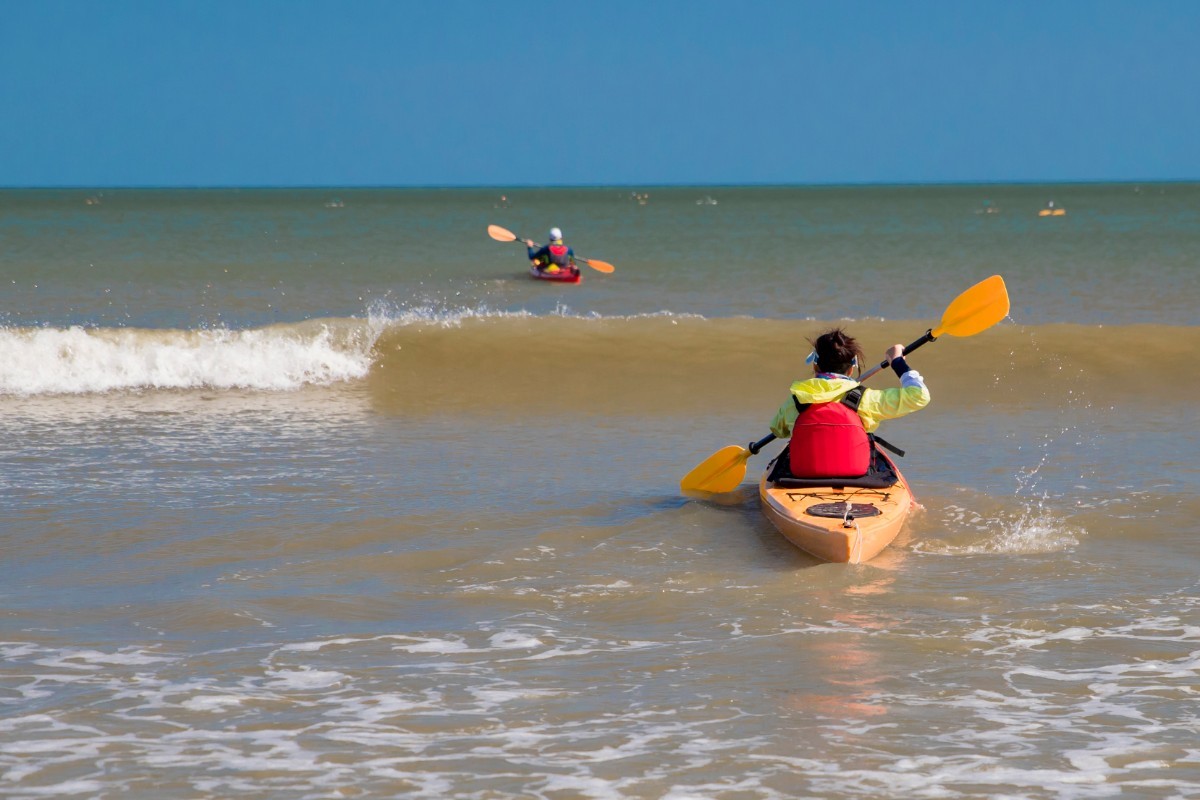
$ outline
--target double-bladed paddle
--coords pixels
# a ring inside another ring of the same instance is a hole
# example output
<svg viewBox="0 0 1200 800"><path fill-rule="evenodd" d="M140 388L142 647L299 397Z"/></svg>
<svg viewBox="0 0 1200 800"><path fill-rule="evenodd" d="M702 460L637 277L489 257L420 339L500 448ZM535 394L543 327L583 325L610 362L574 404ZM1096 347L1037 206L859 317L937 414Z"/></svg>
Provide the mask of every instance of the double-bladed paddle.
<svg viewBox="0 0 1200 800"><path fill-rule="evenodd" d="M489 225L487 230L490 237L498 241L505 242L519 241L524 242L524 237L520 237L505 228L495 225ZM587 259L576 255L575 259L602 273L610 273L614 272L615 268L611 263L593 259Z"/></svg>
<svg viewBox="0 0 1200 800"><path fill-rule="evenodd" d="M945 334L959 337L972 336L991 327L1008 315L1011 303L1002 276L994 275L978 283L961 294L947 307L938 326L930 329L921 337L904 349L906 355ZM734 490L745 478L747 460L776 437L771 434L747 446L727 446L710 456L684 476L680 485L683 492L723 493ZM889 361L885 360L859 377L860 383L888 365Z"/></svg>

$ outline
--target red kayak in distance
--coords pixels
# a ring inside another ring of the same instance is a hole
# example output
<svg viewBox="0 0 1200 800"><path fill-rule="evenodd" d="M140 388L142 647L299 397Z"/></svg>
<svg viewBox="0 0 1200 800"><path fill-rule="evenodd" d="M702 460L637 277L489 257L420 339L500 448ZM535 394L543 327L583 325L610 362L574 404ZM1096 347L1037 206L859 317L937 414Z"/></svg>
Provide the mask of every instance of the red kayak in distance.
<svg viewBox="0 0 1200 800"><path fill-rule="evenodd" d="M530 274L533 279L562 283L576 284L580 283L582 279L582 275L578 268L574 268L560 269L554 272L540 270L531 264L530 269Z"/></svg>

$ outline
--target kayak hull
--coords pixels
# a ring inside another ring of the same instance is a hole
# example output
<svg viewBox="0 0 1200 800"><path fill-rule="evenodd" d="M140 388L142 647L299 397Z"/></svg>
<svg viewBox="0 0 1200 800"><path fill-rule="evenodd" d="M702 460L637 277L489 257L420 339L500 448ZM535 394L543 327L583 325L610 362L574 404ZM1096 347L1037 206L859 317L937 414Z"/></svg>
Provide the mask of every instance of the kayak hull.
<svg viewBox="0 0 1200 800"><path fill-rule="evenodd" d="M759 492L764 514L791 543L818 559L835 563L863 563L873 558L888 546L899 534L914 504L906 479L896 468L898 483L885 489L870 489L851 487L785 488L775 486L767 480L770 471L769 467L760 478ZM844 504L834 507L844 509L846 503L872 505L881 512L875 516L860 516L847 520L844 516L828 517L811 515L807 510L816 505Z"/></svg>
<svg viewBox="0 0 1200 800"><path fill-rule="evenodd" d="M548 272L540 271L535 267L531 265L530 270L531 277L538 280L560 283L575 284L581 283L582 275L578 268L572 269L561 270L557 272Z"/></svg>

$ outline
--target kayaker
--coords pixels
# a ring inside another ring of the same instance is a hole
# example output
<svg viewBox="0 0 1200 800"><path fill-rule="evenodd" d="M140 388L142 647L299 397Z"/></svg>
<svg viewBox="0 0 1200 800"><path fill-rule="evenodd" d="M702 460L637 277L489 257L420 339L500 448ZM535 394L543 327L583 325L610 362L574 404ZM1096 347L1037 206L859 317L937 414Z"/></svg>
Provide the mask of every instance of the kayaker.
<svg viewBox="0 0 1200 800"><path fill-rule="evenodd" d="M864 360L863 352L857 341L838 327L818 336L807 361L813 367L814 377L792 383L788 400L781 405L769 428L779 438L790 437L789 456L792 476L803 478L848 477L866 475L871 465L871 442L867 434L876 430L882 420L897 418L921 409L929 403L930 395L919 373L908 366L903 357L904 347L898 343L887 349L885 358L901 381L901 387L881 390L865 388L852 392L860 384L849 376Z"/></svg>
<svg viewBox="0 0 1200 800"><path fill-rule="evenodd" d="M553 226L548 233L549 244L535 250L535 243L531 240L525 239L529 258L539 272L555 273L564 270L577 271L572 248L565 246L562 231L558 228Z"/></svg>

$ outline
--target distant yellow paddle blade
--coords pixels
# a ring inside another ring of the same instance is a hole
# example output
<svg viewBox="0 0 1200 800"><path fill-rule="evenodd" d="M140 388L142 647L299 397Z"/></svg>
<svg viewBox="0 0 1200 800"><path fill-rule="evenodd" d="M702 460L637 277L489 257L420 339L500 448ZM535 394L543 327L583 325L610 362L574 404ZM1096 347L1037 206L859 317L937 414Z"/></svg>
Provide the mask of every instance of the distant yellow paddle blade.
<svg viewBox="0 0 1200 800"><path fill-rule="evenodd" d="M581 260L590 267L602 273L610 273L614 272L615 268L612 264L602 261L591 259L579 259Z"/></svg>
<svg viewBox="0 0 1200 800"><path fill-rule="evenodd" d="M992 326L1007 316L1010 309L1010 301L1003 278L999 275L993 275L970 288L958 296L945 311L939 326L931 332L935 338L944 334L962 337L974 335Z"/></svg>
<svg viewBox="0 0 1200 800"><path fill-rule="evenodd" d="M696 491L714 493L732 492L744 479L746 472L746 463L751 454L746 447L730 445L715 453L688 473L681 481L680 486L683 492Z"/></svg>
<svg viewBox="0 0 1200 800"><path fill-rule="evenodd" d="M517 237L514 233L502 227L495 225L488 225L488 233L490 237L498 241L505 242L515 241Z"/></svg>

